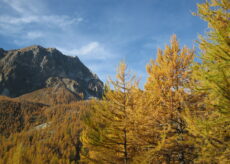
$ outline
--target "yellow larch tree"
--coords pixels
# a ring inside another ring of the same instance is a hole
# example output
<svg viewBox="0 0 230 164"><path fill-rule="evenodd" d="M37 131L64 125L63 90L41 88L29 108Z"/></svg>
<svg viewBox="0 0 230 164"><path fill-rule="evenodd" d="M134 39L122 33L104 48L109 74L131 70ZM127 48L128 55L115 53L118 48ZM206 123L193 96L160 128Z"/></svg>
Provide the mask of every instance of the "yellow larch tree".
<svg viewBox="0 0 230 164"><path fill-rule="evenodd" d="M116 80L110 80L110 84L112 88L107 87L106 92L102 101L96 101L94 106L92 110L84 116L84 127L81 138L83 145L82 157L82 161L86 161L89 163L115 163L113 164L125 163L123 164L131 163L133 157L135 153L135 144L133 144L132 133L132 113L135 108L135 98L134 93L139 91L137 81L135 80L135 76L131 76L127 71L127 67L125 63L121 62L119 66L117 71Z"/></svg>
<svg viewBox="0 0 230 164"><path fill-rule="evenodd" d="M194 137L194 141L196 144L196 148L199 152L195 163L230 163L230 0L208 0L202 4L198 4L198 11L196 15L200 16L203 20L207 22L209 27L205 36L200 36L199 44L201 52L201 63L198 63L194 68L194 79L198 80L197 93L205 93L205 99L202 106L205 108L204 113L199 117L195 117L190 113L188 114L186 119L189 131Z"/></svg>
<svg viewBox="0 0 230 164"><path fill-rule="evenodd" d="M173 35L171 41L171 45L166 45L164 52L160 49L157 51L157 60L151 60L147 67L147 71L149 75L145 87L145 98L141 101L144 101L142 109L143 124L140 129L145 129L143 137L139 136L139 137L143 139L143 158L140 159L142 163L188 163L194 158L192 152L192 144L186 142L188 136L185 123L182 117L182 114L187 106L190 104L193 99L191 88L189 88L191 69L190 67L194 57L194 51L186 47L180 48L175 34Z"/></svg>

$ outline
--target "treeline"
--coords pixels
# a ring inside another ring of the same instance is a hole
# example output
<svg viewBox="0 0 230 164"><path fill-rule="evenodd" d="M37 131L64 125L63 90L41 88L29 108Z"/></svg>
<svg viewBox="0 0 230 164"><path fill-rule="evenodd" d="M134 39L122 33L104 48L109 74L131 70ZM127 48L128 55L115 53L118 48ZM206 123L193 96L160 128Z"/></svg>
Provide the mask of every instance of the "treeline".
<svg viewBox="0 0 230 164"><path fill-rule="evenodd" d="M167 45L164 50L158 49L156 60L151 60L147 67L148 77L143 91L138 88L138 82L134 76L130 75L124 62L121 63L117 72L116 80L110 80L110 85L106 87L106 91L103 100L94 104L93 108L84 117L84 125L81 140L83 144L81 156L81 161L88 163L112 163L116 164L121 163L144 163L148 164L167 163L178 163L182 164L191 163L221 163L225 164L230 163L230 12L230 1L226 0L212 0L198 5L198 11L197 15L208 22L209 30L206 36L200 36L199 43L201 53L200 57L202 61L197 63L194 60L194 50L186 47L180 48L180 47L175 35L172 36L170 45Z"/></svg>
<svg viewBox="0 0 230 164"><path fill-rule="evenodd" d="M176 163L183 164L195 163L204 164L230 164L230 12L230 0L211 0L199 5L196 15L208 22L209 29L206 36L199 36L200 62L194 62L196 51L185 46L181 48L175 34L172 36L170 44L158 50L156 60L151 60L146 68L148 75L144 89L140 89L138 85L138 78L129 72L125 63L121 62L118 68L115 81L111 79L104 89L104 95L102 100L81 101L69 104L45 106L36 112L32 110L24 113L21 105L17 101L9 107L15 115L2 111L2 122L0 134L0 164L10 163L15 164L31 164L55 163L66 164L70 163L127 164L172 164ZM12 122L11 117L17 121L7 128L7 122Z"/></svg>

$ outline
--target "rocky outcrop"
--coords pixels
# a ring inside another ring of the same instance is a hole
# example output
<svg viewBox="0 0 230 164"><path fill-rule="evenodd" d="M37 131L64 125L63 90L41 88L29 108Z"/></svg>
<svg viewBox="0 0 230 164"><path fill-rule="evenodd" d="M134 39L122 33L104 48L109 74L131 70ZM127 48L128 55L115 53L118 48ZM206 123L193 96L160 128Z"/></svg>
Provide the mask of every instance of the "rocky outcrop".
<svg viewBox="0 0 230 164"><path fill-rule="evenodd" d="M103 84L99 78L94 74L80 61L78 57L74 57L63 55L61 52L54 48L44 48L40 46L32 46L27 48L5 51L7 50L0 49L0 94L12 97L17 97L22 95L28 93L44 88L64 88L73 94L79 96L79 94L82 94L84 99L88 99L91 97L95 97L99 98L102 96L103 88Z"/></svg>

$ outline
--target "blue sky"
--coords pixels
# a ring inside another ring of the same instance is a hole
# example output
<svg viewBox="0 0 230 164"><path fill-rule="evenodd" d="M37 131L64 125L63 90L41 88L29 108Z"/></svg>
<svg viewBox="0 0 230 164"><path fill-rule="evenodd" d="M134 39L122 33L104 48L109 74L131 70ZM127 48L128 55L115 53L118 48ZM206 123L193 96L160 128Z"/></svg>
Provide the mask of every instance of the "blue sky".
<svg viewBox="0 0 230 164"><path fill-rule="evenodd" d="M155 59L157 48L163 48L169 41L171 35L176 34L180 42L181 46L186 45L192 47L197 39L198 34L203 34L207 25L198 17L193 16L191 13L196 11L196 4L202 0L0 0L0 47L7 49L15 49L33 45L40 45L44 47L55 47L67 55L78 56L83 62L86 65L104 81L110 76L114 76L119 61L125 60L132 72L134 72L142 79L141 83L142 87L147 76L145 68L150 59Z"/></svg>

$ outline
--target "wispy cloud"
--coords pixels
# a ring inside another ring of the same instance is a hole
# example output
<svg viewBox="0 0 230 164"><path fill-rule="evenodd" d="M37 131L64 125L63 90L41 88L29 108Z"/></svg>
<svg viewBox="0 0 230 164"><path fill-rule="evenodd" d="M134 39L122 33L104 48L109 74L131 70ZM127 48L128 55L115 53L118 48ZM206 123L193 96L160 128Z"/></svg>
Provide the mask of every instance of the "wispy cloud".
<svg viewBox="0 0 230 164"><path fill-rule="evenodd" d="M68 27L74 25L76 25L83 21L83 17L74 17L66 15L49 14L46 10L45 4L44 6L42 2L43 1L27 0L2 0L4 1L0 3L5 4L11 12L8 12L0 15L0 26L1 34L5 34L10 35L19 34L21 33L23 37L24 35L25 29L33 25L34 29L36 33L36 27L42 26L43 28L56 29L63 30ZM39 37L33 37L35 38L33 39L37 38Z"/></svg>
<svg viewBox="0 0 230 164"><path fill-rule="evenodd" d="M38 31L30 31L32 32L28 32L26 36L28 39L34 39L43 37L44 35L42 32Z"/></svg>
<svg viewBox="0 0 230 164"><path fill-rule="evenodd" d="M3 0L3 2L16 12L23 15L27 15L33 13L33 14L38 13L39 13L45 8L43 4L36 0Z"/></svg>
<svg viewBox="0 0 230 164"><path fill-rule="evenodd" d="M68 49L59 47L57 48L60 50L64 53L68 55L77 56L78 56L84 60L112 60L115 56L116 55L112 53L101 44L101 43L94 41L95 42L91 42L79 48Z"/></svg>
<svg viewBox="0 0 230 164"><path fill-rule="evenodd" d="M104 48L102 48L98 42L92 42L82 47L81 49L77 50L77 52L75 53L82 55L86 55L91 53L96 50L97 52L99 48L100 52L102 50L103 52Z"/></svg>
<svg viewBox="0 0 230 164"><path fill-rule="evenodd" d="M41 24L45 23L44 25L49 26L53 26L64 27L75 23L79 23L84 19L82 18L70 18L69 16L63 15L45 15L37 16L39 15L26 16L22 16L16 17L7 15L3 15L1 16L0 17L0 22L1 24L16 25L23 25L33 23Z"/></svg>

